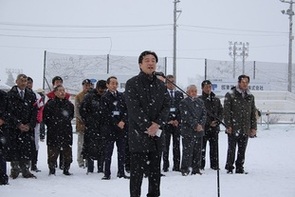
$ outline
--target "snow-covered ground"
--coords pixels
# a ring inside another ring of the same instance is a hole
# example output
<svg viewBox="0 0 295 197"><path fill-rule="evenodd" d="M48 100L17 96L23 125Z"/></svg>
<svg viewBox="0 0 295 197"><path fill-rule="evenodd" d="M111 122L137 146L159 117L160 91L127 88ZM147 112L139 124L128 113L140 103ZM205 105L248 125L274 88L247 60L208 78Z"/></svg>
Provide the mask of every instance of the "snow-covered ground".
<svg viewBox="0 0 295 197"><path fill-rule="evenodd" d="M258 137L249 140L246 156L245 170L250 174L226 174L224 167L226 155L227 143L226 135L222 132L219 134L220 138L220 196L227 197L232 197L236 196L243 197L295 197L295 151L294 147L295 131L295 125L270 125L270 129L266 130L264 125L259 125ZM48 176L48 171L46 161L47 156L45 143L40 143L41 147L38 166L41 172L35 173L38 179L25 179L21 177L14 180L10 180L10 185L4 186L0 186L0 196L3 197L38 197L94 197L125 197L129 196L129 180L116 178L116 153L113 157L112 170L112 177L110 181L101 180L103 174L93 173L86 176L86 169L79 168L76 161L76 143L77 137L75 133L73 150L74 160L70 170L74 175L69 177L63 175L61 170L57 170L56 176ZM180 196L187 197L213 197L217 196L217 172L206 167L203 175L197 175L184 177L179 173L169 171L161 180L161 196L168 197L176 197ZM147 190L147 179L145 178L142 185L142 196L146 196ZM10 167L8 163L8 169L10 172Z"/></svg>

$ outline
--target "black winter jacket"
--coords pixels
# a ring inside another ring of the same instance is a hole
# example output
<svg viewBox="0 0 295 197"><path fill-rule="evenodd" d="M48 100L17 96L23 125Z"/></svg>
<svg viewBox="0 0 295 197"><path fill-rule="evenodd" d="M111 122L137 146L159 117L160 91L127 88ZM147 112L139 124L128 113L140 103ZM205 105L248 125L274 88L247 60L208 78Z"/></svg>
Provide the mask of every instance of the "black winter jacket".
<svg viewBox="0 0 295 197"><path fill-rule="evenodd" d="M51 99L50 99L45 105L43 113L43 120L47 127L47 144L48 146L63 147L67 147L73 143L73 137L71 120L73 119L74 115L74 106L69 100L65 99L60 99L56 97L57 98Z"/></svg>
<svg viewBox="0 0 295 197"><path fill-rule="evenodd" d="M36 123L37 112L36 97L34 93L30 90L26 88L24 95L24 99L21 98L18 91L17 86L13 86L11 90L7 94L7 112L9 115L8 122L10 143L8 151L8 156L7 161L17 161L20 159L31 159L32 152L35 148L34 139L34 130ZM23 132L17 127L21 124L29 124L30 130L26 132Z"/></svg>
<svg viewBox="0 0 295 197"><path fill-rule="evenodd" d="M223 108L219 98L218 99L212 91L209 95L203 92L202 91L202 95L198 98L200 98L203 100L207 113L206 123L205 126L205 134L220 132L220 128L219 124L221 123L216 120L218 119L222 121L223 119ZM213 121L217 121L218 123L218 125L215 127L211 127L210 125L212 122ZM217 117L217 119L215 118Z"/></svg>
<svg viewBox="0 0 295 197"><path fill-rule="evenodd" d="M159 137L150 137L145 133L152 124L153 121L162 126L166 123L168 116L170 108L170 100L169 95L164 83L155 76L149 76L142 72L141 71L138 75L128 80L126 84L125 95L125 99L127 107L129 124L129 146L131 152L141 152L160 151L163 147L164 143L163 134Z"/></svg>
<svg viewBox="0 0 295 197"><path fill-rule="evenodd" d="M82 152L83 158L87 159L91 158L91 159L95 160L99 159L99 154L104 151L105 141L103 137L101 132L102 116L100 107L101 99L101 94L100 96L95 88L88 93L85 96L81 104L80 109L80 114L84 123L85 123L85 130L83 147Z"/></svg>
<svg viewBox="0 0 295 197"><path fill-rule="evenodd" d="M1 90L0 91L0 120L1 118L4 122L4 124L0 126L0 158L2 154L2 156L4 156L6 155L6 151L9 144L8 126L7 123L8 119L6 107L7 107L7 93Z"/></svg>

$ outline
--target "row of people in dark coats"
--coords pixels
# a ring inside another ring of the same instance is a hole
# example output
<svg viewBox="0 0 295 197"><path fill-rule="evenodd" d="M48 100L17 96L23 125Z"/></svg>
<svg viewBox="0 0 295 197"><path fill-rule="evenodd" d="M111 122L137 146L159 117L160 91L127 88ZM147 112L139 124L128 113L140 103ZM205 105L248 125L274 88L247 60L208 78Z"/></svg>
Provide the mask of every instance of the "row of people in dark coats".
<svg viewBox="0 0 295 197"><path fill-rule="evenodd" d="M118 86L118 82L116 76L111 76L105 81L102 80L98 81L95 89L89 91L89 93L85 94L84 98L79 108L80 115L85 125L84 139L82 155L87 161L87 172L93 172L94 167L93 164L93 160L97 160L98 173L104 171L104 175L103 180L109 180L111 177L111 161L115 142L117 147L118 168L117 177L122 178L129 178L125 173L125 163L125 153L127 141L127 110L123 94L117 90ZM127 171L128 169L128 163L127 166Z"/></svg>
<svg viewBox="0 0 295 197"><path fill-rule="evenodd" d="M58 150L66 149L63 145L65 142L71 145L72 141L72 137L67 140L63 140L72 135L71 120L73 117L73 104L66 99L66 106L65 103L64 98L69 98L69 96L61 85L57 85L51 93L50 91L51 96L46 104L46 112L43 112L44 99L38 94L32 91L33 79L23 74L19 74L16 79L16 85L11 88L8 92L1 91L0 127L0 160L1 164L0 171L0 184L8 184L8 180L6 162L9 161L11 165L10 177L15 179L19 176L20 172L24 178L37 178L31 171L39 172L37 165L39 135L42 140L44 138L44 127L39 127L42 122L44 114L44 121L47 126L48 163L49 165L49 169L55 168L56 165L51 158L56 156L56 147L61 148ZM69 163L71 163L71 152L65 156L66 166L64 174L68 174ZM56 140L56 139L59 134L66 136L64 138ZM64 128L67 128L68 134L64 135ZM56 81L63 81L59 76ZM62 122L67 121L66 127ZM43 132L39 134L41 129Z"/></svg>

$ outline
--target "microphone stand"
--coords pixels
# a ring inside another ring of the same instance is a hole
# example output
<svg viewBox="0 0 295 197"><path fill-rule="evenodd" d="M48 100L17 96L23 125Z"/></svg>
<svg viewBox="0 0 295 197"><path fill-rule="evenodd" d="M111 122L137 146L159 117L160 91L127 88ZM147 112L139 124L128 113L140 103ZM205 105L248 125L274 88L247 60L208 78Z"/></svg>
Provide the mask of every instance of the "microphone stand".
<svg viewBox="0 0 295 197"><path fill-rule="evenodd" d="M218 197L220 197L220 181L219 170L220 172L219 165L219 150L218 146L219 146L217 143L217 193ZM164 74L165 73L158 72L156 72L153 74L158 75L166 79L166 80L172 84L183 93L189 97L191 97L191 96L177 85L166 77ZM226 124L218 117L208 110L205 111L209 114L208 115L214 118L221 123L221 124L227 128ZM218 139L217 142L218 144Z"/></svg>

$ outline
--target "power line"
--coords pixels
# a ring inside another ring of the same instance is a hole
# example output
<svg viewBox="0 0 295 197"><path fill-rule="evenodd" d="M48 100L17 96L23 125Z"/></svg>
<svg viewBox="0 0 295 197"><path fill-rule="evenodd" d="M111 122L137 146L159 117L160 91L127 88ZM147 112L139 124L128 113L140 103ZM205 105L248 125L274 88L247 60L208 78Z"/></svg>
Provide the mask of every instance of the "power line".
<svg viewBox="0 0 295 197"><path fill-rule="evenodd" d="M264 37L268 36L266 37L281 36L286 36L284 35L279 34L281 35L276 34L278 35L272 34L250 34L242 32L242 33L223 32L209 31L200 31L188 29L185 29L181 28L178 30L183 31L197 32L200 33L207 34L224 35L228 35L245 36L256 36L254 37L259 36ZM285 32L284 34L286 34Z"/></svg>
<svg viewBox="0 0 295 197"><path fill-rule="evenodd" d="M26 35L21 35L5 34L0 34L0 36L11 37L17 37L34 38L41 38L58 39L111 39L111 37L85 37L69 36L44 36L32 35L34 36Z"/></svg>
<svg viewBox="0 0 295 197"><path fill-rule="evenodd" d="M0 22L0 25L6 26L21 27L33 27L54 28L67 28L88 29L101 29L120 28L118 29L127 28L140 28L161 27L169 27L169 28L173 26L173 24L160 24L140 25L100 25L102 26L94 25L62 25L52 24L54 25L46 24L39 24L19 23L14 23ZM256 30L246 29L226 28L222 27L202 26L180 24L176 26L181 27L186 27L200 29L214 30L233 31L249 32L262 33L266 33L285 34L289 32L274 31Z"/></svg>
<svg viewBox="0 0 295 197"><path fill-rule="evenodd" d="M207 26L202 26L186 25L180 25L178 26L188 27L202 29L207 29L218 30L233 31L249 32L264 33L287 33L289 32L273 31L257 30L242 29L228 28L213 27Z"/></svg>
<svg viewBox="0 0 295 197"><path fill-rule="evenodd" d="M85 28L89 29L98 28L124 28L137 27L142 28L151 27L155 27L172 26L172 24L160 24L142 25L104 25L100 26L88 25L62 25L38 24L20 23L12 23L0 22L0 25L10 26L23 27L40 27L53 28L51 27L60 28Z"/></svg>

